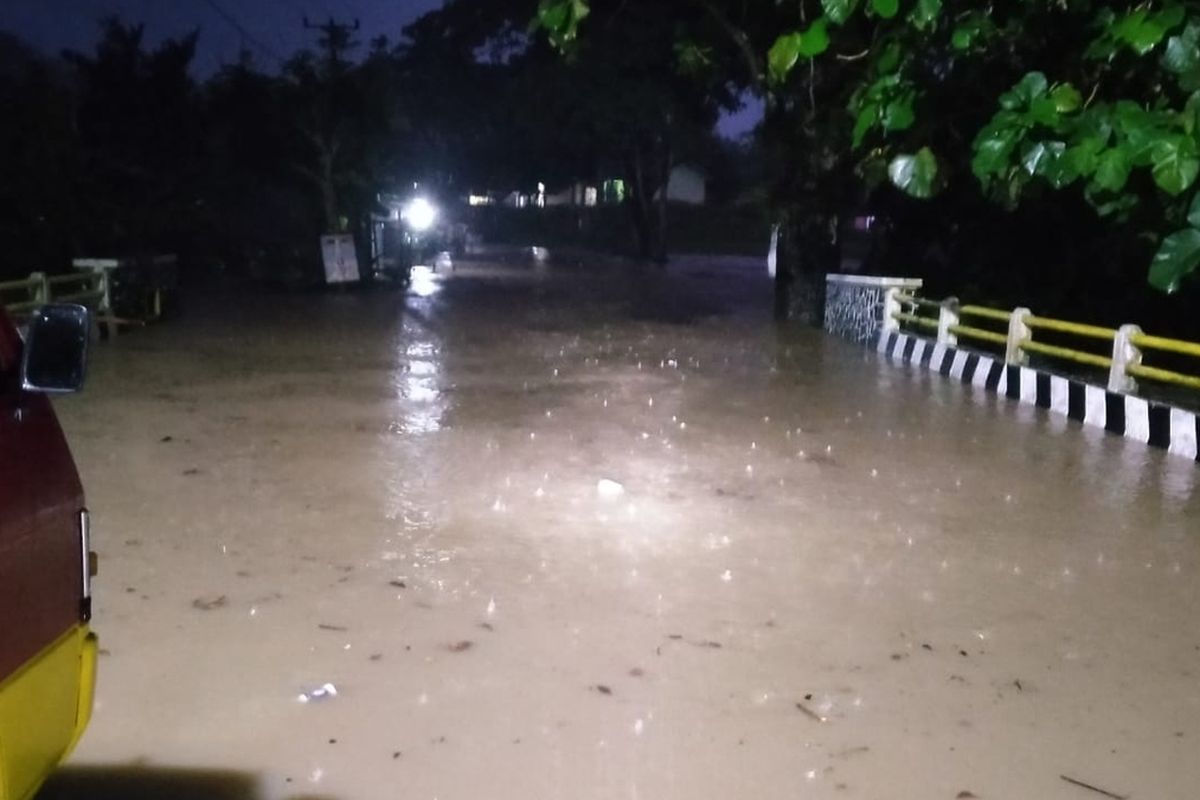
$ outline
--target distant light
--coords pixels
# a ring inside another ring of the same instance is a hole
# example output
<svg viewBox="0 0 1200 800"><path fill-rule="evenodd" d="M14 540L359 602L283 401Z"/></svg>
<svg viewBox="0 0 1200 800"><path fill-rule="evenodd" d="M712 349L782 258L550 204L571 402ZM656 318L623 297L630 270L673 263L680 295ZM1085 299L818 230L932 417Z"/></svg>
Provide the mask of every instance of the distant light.
<svg viewBox="0 0 1200 800"><path fill-rule="evenodd" d="M418 197L408 203L401 212L401 216L415 231L422 232L432 228L438 213L436 207L423 197Z"/></svg>

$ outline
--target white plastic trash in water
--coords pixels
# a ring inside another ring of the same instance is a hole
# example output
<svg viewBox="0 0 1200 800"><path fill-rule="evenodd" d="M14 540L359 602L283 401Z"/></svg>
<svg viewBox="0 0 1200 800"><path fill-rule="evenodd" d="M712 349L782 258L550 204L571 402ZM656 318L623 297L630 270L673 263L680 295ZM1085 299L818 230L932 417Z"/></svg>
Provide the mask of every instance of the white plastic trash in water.
<svg viewBox="0 0 1200 800"><path fill-rule="evenodd" d="M620 483L606 478L598 481L597 486L597 491L600 497L605 498L614 498L622 496L625 492L625 487Z"/></svg>

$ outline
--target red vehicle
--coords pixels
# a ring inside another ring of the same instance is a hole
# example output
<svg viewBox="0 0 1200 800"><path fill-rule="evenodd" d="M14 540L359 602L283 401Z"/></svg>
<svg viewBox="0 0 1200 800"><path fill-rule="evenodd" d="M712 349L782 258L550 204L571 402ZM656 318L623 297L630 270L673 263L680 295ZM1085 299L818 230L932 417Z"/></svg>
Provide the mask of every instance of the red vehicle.
<svg viewBox="0 0 1200 800"><path fill-rule="evenodd" d="M0 800L27 800L74 746L90 718L97 651L96 639L88 627L91 614L90 584L95 561L89 550L89 527L79 475L47 394L74 391L81 387L90 328L87 310L78 306L44 306L32 314L24 340L0 306Z"/></svg>

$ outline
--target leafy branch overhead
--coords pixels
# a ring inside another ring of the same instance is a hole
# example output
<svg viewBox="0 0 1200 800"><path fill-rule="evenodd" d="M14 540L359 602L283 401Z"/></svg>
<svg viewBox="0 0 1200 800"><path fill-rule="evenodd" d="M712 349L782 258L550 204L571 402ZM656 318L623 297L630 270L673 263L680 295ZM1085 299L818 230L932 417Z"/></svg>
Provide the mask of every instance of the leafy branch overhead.
<svg viewBox="0 0 1200 800"><path fill-rule="evenodd" d="M1187 277L1200 271L1200 216L1192 199L1200 169L1200 7L1172 0L1114 3L1093 0L1015 0L1000 7L946 0L803 0L792 4L767 4L746 14L763 72L752 85L781 100L810 91L813 80L840 81L852 87L848 107L813 108L823 130L839 124L865 165L860 174L885 174L895 187L914 198L929 198L959 174L969 171L987 196L1011 208L1030 191L1080 191L1100 214L1124 225L1136 217L1144 235L1160 243L1149 276L1152 286L1174 292ZM1032 33L1028 26L1036 13L1043 24L1070 26L1079 31L1071 52L1059 53L1040 70L1022 69L1018 52ZM576 40L594 0L541 0L536 22L560 48ZM963 137L969 148L959 170L939 116L956 103L965 109L984 109ZM1003 90L946 97L958 85L951 78L974 70L986 76L1010 74ZM719 6L732 18L741 4L711 0L680 0L680 6L703 10ZM691 38L678 48L681 55L704 50Z"/></svg>

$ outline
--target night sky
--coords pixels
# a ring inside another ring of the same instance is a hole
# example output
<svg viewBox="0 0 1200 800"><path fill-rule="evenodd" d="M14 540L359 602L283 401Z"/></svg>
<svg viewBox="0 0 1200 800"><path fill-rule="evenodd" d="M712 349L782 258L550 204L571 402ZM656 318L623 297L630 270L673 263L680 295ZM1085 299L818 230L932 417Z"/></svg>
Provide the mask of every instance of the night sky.
<svg viewBox="0 0 1200 800"><path fill-rule="evenodd" d="M441 5L441 0L0 0L0 30L9 31L51 55L65 48L88 51L94 47L100 19L115 14L127 21L144 23L149 44L199 29L201 34L196 62L197 73L205 77L236 58L243 48L250 50L263 68L274 68L280 59L314 42L314 32L305 30L301 21L306 14L312 22L326 21L331 16L340 21L360 20L362 27L358 37L363 44L380 34L399 41L402 27L425 12ZM727 136L737 136L753 125L761 113L761 107L754 103L748 110L723 120L719 128Z"/></svg>

